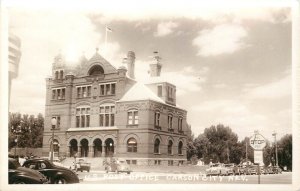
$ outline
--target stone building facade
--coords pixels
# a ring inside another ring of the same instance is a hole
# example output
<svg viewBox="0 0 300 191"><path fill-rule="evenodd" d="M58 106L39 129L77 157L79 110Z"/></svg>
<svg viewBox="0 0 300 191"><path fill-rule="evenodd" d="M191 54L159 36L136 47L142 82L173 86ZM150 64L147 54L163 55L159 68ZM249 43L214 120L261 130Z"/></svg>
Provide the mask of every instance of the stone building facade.
<svg viewBox="0 0 300 191"><path fill-rule="evenodd" d="M77 64L69 65L61 54L55 57L52 67L52 76L46 79L46 101L45 122L43 142L43 156L50 156L52 141L52 131L54 131L53 147L55 156L73 157L76 153L77 157L116 157L126 159L129 164L163 165L178 165L186 162L186 140L188 131L187 118L187 111L176 105L176 86L163 80L160 75L162 66L157 52L150 67L149 81L142 83L135 80L135 52L129 51L123 62L124 66L116 68L101 56L97 50L93 57L89 59L82 56ZM56 118L56 125L52 126L51 122L52 118Z"/></svg>

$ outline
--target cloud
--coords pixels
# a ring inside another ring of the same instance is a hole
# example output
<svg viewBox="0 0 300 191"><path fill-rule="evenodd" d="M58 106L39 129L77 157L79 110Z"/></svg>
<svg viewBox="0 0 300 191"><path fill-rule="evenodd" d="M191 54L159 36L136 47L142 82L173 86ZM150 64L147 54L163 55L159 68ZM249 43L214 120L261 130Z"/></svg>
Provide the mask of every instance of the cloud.
<svg viewBox="0 0 300 191"><path fill-rule="evenodd" d="M211 29L205 29L199 32L199 35L193 41L193 45L195 45L198 49L198 55L201 56L214 56L222 54L230 54L235 52L245 47L246 47L246 45L243 41L243 39L247 36L247 32L242 26L234 24L220 24L222 25L218 25Z"/></svg>
<svg viewBox="0 0 300 191"><path fill-rule="evenodd" d="M178 27L178 24L174 22L170 21L168 22L163 22L159 23L157 27L157 31L154 34L154 36L158 37L162 37L170 34L173 33L175 28Z"/></svg>
<svg viewBox="0 0 300 191"><path fill-rule="evenodd" d="M268 83L267 84L246 86L243 91L246 98L251 99L272 99L281 98L287 96L291 96L292 90L292 85L291 76L289 75L281 79Z"/></svg>

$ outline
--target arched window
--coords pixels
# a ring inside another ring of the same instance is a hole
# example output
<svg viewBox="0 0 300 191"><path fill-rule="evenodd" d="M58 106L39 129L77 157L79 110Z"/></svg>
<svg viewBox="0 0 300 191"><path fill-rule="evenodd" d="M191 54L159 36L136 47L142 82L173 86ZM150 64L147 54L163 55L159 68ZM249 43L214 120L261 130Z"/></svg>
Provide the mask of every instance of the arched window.
<svg viewBox="0 0 300 191"><path fill-rule="evenodd" d="M99 75L104 74L104 69L99 65L95 65L89 70L88 74L91 76L95 75Z"/></svg>
<svg viewBox="0 0 300 191"><path fill-rule="evenodd" d="M113 104L102 104L104 105L100 105L99 120L99 126L101 127L106 126L104 127L114 126L115 124L115 105Z"/></svg>
<svg viewBox="0 0 300 191"><path fill-rule="evenodd" d="M173 144L172 140L169 140L168 143L168 154L171 155L173 154L172 149Z"/></svg>
<svg viewBox="0 0 300 191"><path fill-rule="evenodd" d="M137 152L137 142L135 138L130 138L129 140L128 138L127 145L127 152Z"/></svg>
<svg viewBox="0 0 300 191"><path fill-rule="evenodd" d="M182 151L183 144L181 140L178 145L178 154L181 155L183 154Z"/></svg>
<svg viewBox="0 0 300 191"><path fill-rule="evenodd" d="M160 140L158 139L156 139L154 143L154 152L155 154L159 154L160 152L160 147L159 149L160 145Z"/></svg>

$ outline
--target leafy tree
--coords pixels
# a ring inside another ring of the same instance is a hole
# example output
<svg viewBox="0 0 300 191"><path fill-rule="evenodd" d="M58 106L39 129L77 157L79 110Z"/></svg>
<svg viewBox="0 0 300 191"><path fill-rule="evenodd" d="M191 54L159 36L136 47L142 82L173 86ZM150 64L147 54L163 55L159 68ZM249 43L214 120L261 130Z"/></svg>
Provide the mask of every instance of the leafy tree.
<svg viewBox="0 0 300 191"><path fill-rule="evenodd" d="M239 148L238 144L238 136L228 127L223 126L225 125L219 124L220 125L210 127L205 129L203 134L200 134L195 140L194 145L196 146L197 150L198 157L200 157L204 159L205 163L207 163L211 160L214 162L230 163L231 162L237 162L239 161L235 158L239 158L238 153L241 151L236 151L235 149Z"/></svg>
<svg viewBox="0 0 300 191"><path fill-rule="evenodd" d="M271 164L272 160L272 156L273 150L271 146L270 147L270 142L268 141L266 141L266 145L263 151L263 161L265 165L265 166L269 166Z"/></svg>
<svg viewBox="0 0 300 191"><path fill-rule="evenodd" d="M279 166L283 167L285 166L290 170L292 170L292 136L291 134L287 134L279 140L277 144L278 144L278 162Z"/></svg>
<svg viewBox="0 0 300 191"><path fill-rule="evenodd" d="M39 114L36 119L33 115L24 114L23 116L19 113L10 113L9 116L9 122L8 126L9 136L9 149L16 146L19 147L23 148L28 147L42 147L42 143L44 124L44 119L42 115L43 114ZM15 141L17 138L17 144Z"/></svg>

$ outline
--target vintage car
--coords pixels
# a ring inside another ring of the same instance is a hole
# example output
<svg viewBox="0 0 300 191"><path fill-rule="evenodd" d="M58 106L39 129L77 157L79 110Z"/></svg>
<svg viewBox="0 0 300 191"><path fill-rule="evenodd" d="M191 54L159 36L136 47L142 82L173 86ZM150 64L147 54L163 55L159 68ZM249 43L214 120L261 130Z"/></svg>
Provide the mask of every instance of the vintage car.
<svg viewBox="0 0 300 191"><path fill-rule="evenodd" d="M79 179L76 173L69 169L64 167L58 166L57 166L48 160L46 159L36 158L34 159L30 159L24 162L23 167L29 168L32 169L37 170L45 176L47 177L49 183L54 184L62 184L79 183Z"/></svg>
<svg viewBox="0 0 300 191"><path fill-rule="evenodd" d="M116 159L112 159L109 161L103 161L103 166L104 164L106 173L111 172L115 172L119 173L120 172L124 172L128 174L130 174L132 171L130 167L125 160L119 159L121 160Z"/></svg>
<svg viewBox="0 0 300 191"><path fill-rule="evenodd" d="M206 170L206 175L210 176L213 175L228 175L230 174L230 170L226 167L225 166L224 164L220 163L214 163L216 164L211 164L209 168L207 169Z"/></svg>
<svg viewBox="0 0 300 191"><path fill-rule="evenodd" d="M230 164L225 164L224 167L227 168L227 174L225 175L235 175L237 173L237 169L235 164L233 163L228 163Z"/></svg>
<svg viewBox="0 0 300 191"><path fill-rule="evenodd" d="M8 164L9 170L8 172L9 184L46 184L48 180L47 179L44 175L35 170L22 167L20 165L18 161L12 158L9 158L8 160Z"/></svg>
<svg viewBox="0 0 300 191"><path fill-rule="evenodd" d="M274 166L272 167L271 167L274 174L279 174L280 173L281 174L282 173L282 169L278 166Z"/></svg>
<svg viewBox="0 0 300 191"><path fill-rule="evenodd" d="M76 159L77 171L85 171L89 172L91 167L91 163L87 162L85 158L78 158Z"/></svg>

